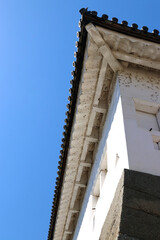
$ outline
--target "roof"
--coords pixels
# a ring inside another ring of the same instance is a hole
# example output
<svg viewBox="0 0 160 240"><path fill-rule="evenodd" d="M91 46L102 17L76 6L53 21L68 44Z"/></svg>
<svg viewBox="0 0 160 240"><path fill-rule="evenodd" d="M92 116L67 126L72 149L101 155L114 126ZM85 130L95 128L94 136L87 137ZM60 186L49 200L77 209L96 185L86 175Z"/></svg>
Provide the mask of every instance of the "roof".
<svg viewBox="0 0 160 240"><path fill-rule="evenodd" d="M76 34L80 41L76 42L77 51L75 54L76 61L72 65L76 68L72 73L73 78L71 82L72 87L70 88L69 104L67 105L68 111L66 112L66 116L63 135L59 159L61 160L59 162L55 188L54 193L53 204L51 214L49 230L48 235L48 240L53 240L56 219L58 208L59 203L61 195L61 191L62 187L64 174L66 166L66 162L71 133L77 98L78 91L82 68L85 49L87 36L87 32L85 27L88 23L92 23L94 25L99 26L111 30L131 36L156 43L160 43L160 38L158 30L154 29L152 33L148 32L148 29L145 25L142 29L138 29L138 25L134 23L129 27L127 21L122 21L122 23L118 23L118 18L112 18L112 20L109 20L107 15L104 14L100 17L97 16L97 12L93 11L89 11L84 8L80 10L82 17L79 23L80 31Z"/></svg>

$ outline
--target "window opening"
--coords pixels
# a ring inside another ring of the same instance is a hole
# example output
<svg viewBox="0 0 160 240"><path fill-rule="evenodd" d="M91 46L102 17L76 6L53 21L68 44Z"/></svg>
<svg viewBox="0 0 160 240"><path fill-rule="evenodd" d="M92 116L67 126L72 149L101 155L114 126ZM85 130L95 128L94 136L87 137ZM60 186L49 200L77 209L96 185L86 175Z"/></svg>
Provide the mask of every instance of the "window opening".
<svg viewBox="0 0 160 240"><path fill-rule="evenodd" d="M151 134L152 139L155 150L160 150L160 105L155 103L134 99L135 104L136 116L137 123L138 127L143 128L148 130Z"/></svg>

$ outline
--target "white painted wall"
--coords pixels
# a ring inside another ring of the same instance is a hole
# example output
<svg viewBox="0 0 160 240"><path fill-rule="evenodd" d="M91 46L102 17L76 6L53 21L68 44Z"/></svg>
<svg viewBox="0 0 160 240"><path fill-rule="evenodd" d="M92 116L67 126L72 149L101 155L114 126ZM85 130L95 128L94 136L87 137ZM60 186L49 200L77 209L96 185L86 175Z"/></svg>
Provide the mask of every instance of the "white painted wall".
<svg viewBox="0 0 160 240"><path fill-rule="evenodd" d="M76 240L93 239L98 240L106 217L113 199L116 188L124 168L128 168L128 161L126 143L125 138L123 118L122 109L121 97L119 97L119 84L117 83L112 99L107 119L106 120L102 136L96 156L96 158L92 170L86 193L77 225L73 239ZM97 203L95 204L96 197L92 195L94 191L94 186L95 188L97 180L101 186L101 180L99 180L99 173L103 179L103 185L100 191L100 195L97 199ZM101 166L107 165L107 171L106 178L104 175L104 171L102 172ZM105 160L107 164L105 164L104 164Z"/></svg>
<svg viewBox="0 0 160 240"><path fill-rule="evenodd" d="M160 138L160 131L158 122L159 120L156 114L160 105L160 76L152 71L143 70L130 68L125 72L121 73L118 78L120 85L120 93L122 97L122 106L123 110L125 127L127 146L128 150L129 164L129 169L135 170L143 172L150 173L156 175L160 175L160 151L156 145L155 141L159 142ZM138 109L137 113L136 111L137 107Z"/></svg>
<svg viewBox="0 0 160 240"><path fill-rule="evenodd" d="M160 114L158 110L160 107L160 78L157 74L150 71L130 68L117 76L117 83L113 95L108 115L107 116L101 140L98 149L83 203L78 222L73 239L78 240L90 239L97 240L99 239L104 222L111 205L116 189L118 183L124 168L150 173L156 175L160 175L160 147L154 143L160 140ZM93 196L94 194L99 192L100 196ZM104 165L108 169L106 174L105 173ZM101 185L102 185L101 190L97 187Z"/></svg>

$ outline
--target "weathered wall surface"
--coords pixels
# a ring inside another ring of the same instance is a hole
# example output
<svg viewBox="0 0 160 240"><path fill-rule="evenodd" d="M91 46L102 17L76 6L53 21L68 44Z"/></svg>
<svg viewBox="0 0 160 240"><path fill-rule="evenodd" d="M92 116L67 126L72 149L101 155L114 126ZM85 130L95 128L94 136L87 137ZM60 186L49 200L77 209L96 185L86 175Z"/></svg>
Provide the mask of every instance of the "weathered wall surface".
<svg viewBox="0 0 160 240"><path fill-rule="evenodd" d="M123 195L124 174L125 173L123 173L118 185L115 193L114 198L111 205L108 213L103 226L100 237L100 240L115 240L117 237L119 233L120 220L121 216L122 207Z"/></svg>
<svg viewBox="0 0 160 240"><path fill-rule="evenodd" d="M101 234L101 240L111 240L115 239L120 240L156 240L160 239L160 182L160 177L149 174L128 170L124 170L122 177L116 191L116 193L109 212L106 218Z"/></svg>
<svg viewBox="0 0 160 240"><path fill-rule="evenodd" d="M118 238L118 240L126 239L130 240L143 239L150 239L141 237L140 232L146 232L146 236L150 236L148 232L149 226L153 221L155 226L154 231L158 234L155 230L160 222L157 220L158 206L160 208L157 195L153 195L149 190L148 186L151 187L147 178L138 179L138 175L129 177L125 170L124 180L118 183L124 168L128 169L160 176L160 149L157 142L160 140L160 122L158 122L158 114L160 106L160 78L159 73L136 67L130 67L118 74L109 112L108 112L101 140L95 156L95 160L90 177L77 226L73 239L81 240L87 237L97 240L101 234L101 240L114 240ZM103 187L101 187L99 174L104 170L101 166L102 162L105 162L106 168L106 174L103 181ZM97 197L96 205L92 205L92 197ZM118 184L118 189L113 202L112 201ZM100 193L96 194L98 185ZM137 222L138 229L134 228ZM100 231L106 226L106 230ZM144 181L148 182L146 187ZM134 182L129 182L131 178ZM138 235L134 235L135 230ZM151 236L155 237L151 231ZM158 238L149 238L153 240ZM137 183L136 187L133 183Z"/></svg>
<svg viewBox="0 0 160 240"><path fill-rule="evenodd" d="M122 99L122 105L124 117L125 130L129 163L129 169L135 170L143 172L150 173L156 175L160 175L160 166L159 162L160 158L160 119L158 115L158 111L160 107L160 77L158 73L151 71L134 67L135 68L129 68L118 76L120 87L120 92Z"/></svg>
<svg viewBox="0 0 160 240"><path fill-rule="evenodd" d="M124 128L121 99L119 96L119 85L117 81L115 86L110 107L103 130L102 138L98 147L97 151L95 155L95 159L94 163L86 191L80 215L73 239L80 240L90 238L93 240L99 239L100 233L114 196L115 191L120 178L122 174L124 168L128 168L128 163L126 143L125 139ZM103 180L103 187L101 184L99 179L101 174L103 170L106 170L106 174ZM97 201L96 205L92 206L92 197L97 197ZM95 186L99 189L99 193L94 193Z"/></svg>

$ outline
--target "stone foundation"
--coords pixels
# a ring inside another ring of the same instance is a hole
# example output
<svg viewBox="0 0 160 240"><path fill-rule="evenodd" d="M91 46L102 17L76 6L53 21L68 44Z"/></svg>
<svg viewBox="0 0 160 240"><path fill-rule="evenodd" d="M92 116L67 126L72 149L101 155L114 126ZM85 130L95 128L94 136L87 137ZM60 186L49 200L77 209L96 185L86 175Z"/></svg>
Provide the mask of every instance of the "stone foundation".
<svg viewBox="0 0 160 240"><path fill-rule="evenodd" d="M118 185L111 207L109 212L107 216L102 230L100 240L149 240L160 240L160 177L148 174L129 170L125 170Z"/></svg>

